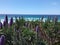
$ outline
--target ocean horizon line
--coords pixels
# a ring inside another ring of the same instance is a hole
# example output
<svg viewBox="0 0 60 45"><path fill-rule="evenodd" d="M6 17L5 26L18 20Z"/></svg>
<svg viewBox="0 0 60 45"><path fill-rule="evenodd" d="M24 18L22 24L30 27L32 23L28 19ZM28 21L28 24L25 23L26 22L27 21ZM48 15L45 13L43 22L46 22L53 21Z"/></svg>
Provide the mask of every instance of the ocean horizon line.
<svg viewBox="0 0 60 45"><path fill-rule="evenodd" d="M60 14L0 14L1 15L57 15L55 16L59 15L60 15Z"/></svg>

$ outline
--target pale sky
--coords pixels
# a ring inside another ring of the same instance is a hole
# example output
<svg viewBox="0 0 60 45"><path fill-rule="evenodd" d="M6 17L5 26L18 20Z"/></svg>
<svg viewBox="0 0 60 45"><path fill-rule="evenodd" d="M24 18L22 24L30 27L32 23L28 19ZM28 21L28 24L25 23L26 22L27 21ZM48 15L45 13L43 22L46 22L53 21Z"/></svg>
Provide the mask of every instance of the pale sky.
<svg viewBox="0 0 60 45"><path fill-rule="evenodd" d="M0 14L60 14L60 0L0 0Z"/></svg>

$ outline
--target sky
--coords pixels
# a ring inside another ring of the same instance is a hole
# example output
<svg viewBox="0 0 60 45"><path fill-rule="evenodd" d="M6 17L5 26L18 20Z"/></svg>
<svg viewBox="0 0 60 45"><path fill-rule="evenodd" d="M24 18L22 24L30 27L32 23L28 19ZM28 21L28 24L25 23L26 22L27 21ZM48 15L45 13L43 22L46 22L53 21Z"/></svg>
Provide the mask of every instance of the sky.
<svg viewBox="0 0 60 45"><path fill-rule="evenodd" d="M60 14L60 0L0 0L0 14Z"/></svg>

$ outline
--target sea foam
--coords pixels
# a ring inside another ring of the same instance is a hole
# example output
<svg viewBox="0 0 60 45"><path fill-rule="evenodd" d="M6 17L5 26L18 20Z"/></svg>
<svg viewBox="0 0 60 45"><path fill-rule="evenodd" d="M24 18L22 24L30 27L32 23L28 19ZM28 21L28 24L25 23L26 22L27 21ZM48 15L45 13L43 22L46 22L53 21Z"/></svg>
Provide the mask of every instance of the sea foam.
<svg viewBox="0 0 60 45"><path fill-rule="evenodd" d="M39 20L40 22L41 18L34 18L30 17L32 18L23 18L27 21L34 21ZM47 18L43 18L43 22L46 22L44 21L48 19ZM4 20L5 19L0 19L3 24ZM15 22L15 17L13 17L13 22ZM11 18L8 18L8 23L9 23ZM17 19L19 19L18 17Z"/></svg>

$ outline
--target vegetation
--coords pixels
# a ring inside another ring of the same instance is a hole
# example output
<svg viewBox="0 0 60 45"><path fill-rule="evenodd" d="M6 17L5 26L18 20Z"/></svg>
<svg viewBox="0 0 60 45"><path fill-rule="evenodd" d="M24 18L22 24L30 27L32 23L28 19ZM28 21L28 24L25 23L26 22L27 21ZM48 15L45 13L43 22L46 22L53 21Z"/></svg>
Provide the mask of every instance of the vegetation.
<svg viewBox="0 0 60 45"><path fill-rule="evenodd" d="M8 23L8 19L7 14L5 18L3 25L0 21L0 45L60 45L60 22L58 22L58 18L55 16L53 19L53 21L49 16L48 19L44 22L43 23L43 18L42 16L41 20L31 21L25 21L23 17L19 17L19 18L18 20L16 16L15 19L16 17L16 21L14 22L13 23L13 18L10 19L10 23ZM52 21L51 22L51 20L52 20Z"/></svg>

